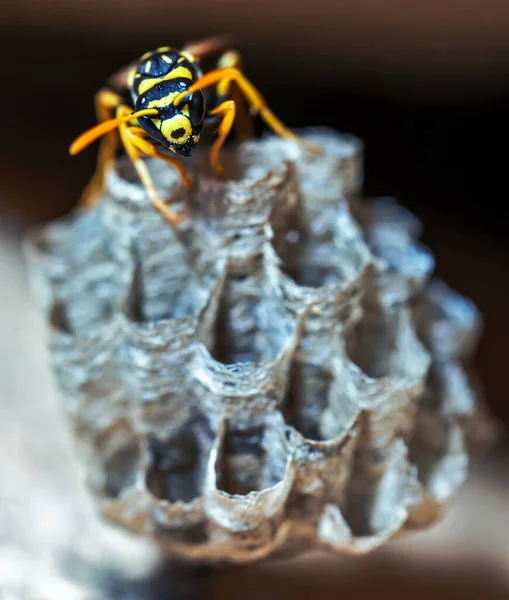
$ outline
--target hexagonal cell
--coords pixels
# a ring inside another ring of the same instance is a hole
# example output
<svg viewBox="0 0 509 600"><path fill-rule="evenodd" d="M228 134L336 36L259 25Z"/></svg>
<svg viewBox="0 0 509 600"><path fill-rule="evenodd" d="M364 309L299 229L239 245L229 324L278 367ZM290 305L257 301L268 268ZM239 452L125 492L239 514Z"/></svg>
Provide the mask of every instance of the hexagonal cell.
<svg viewBox="0 0 509 600"><path fill-rule="evenodd" d="M342 433L343 422L350 423L351 412L357 409L352 403L352 395L355 391L355 381L341 390L335 371L334 363L338 360L346 360L341 340L359 316L359 290L354 286L350 290L340 291L334 288L330 289L320 288L306 296L301 288L296 291L297 297L305 308L299 325L299 339L293 356L288 388L283 407L286 421L293 426L306 438L317 441L325 441L336 437ZM346 413L336 410L339 396L343 399L342 404L348 407Z"/></svg>
<svg viewBox="0 0 509 600"><path fill-rule="evenodd" d="M90 471L89 482L94 490L105 498L114 499L120 496L135 485L144 471L144 465L145 459L140 438L134 433L128 421L123 419L95 435L92 441L93 461L94 465Z"/></svg>
<svg viewBox="0 0 509 600"><path fill-rule="evenodd" d="M268 362L223 364L214 359L204 346L198 346L192 374L192 395L203 410L218 420L223 418L232 420L236 426L245 426L260 423L266 413L278 408L281 404L285 393L291 356L294 349L295 339L289 336L273 361Z"/></svg>
<svg viewBox="0 0 509 600"><path fill-rule="evenodd" d="M198 187L192 198L197 214L197 225L196 234L200 245L200 237L204 239L209 248L218 246L218 237L222 242L222 247L217 248L219 252L228 254L233 263L238 264L248 255L254 256L268 238L267 226L270 222L272 243L284 256L289 242L289 250L293 249L288 231L300 231L303 219L298 181L295 165L285 161L283 155L272 155L273 161L260 169L259 158L265 156L264 147L272 143L264 140L252 141L251 149L255 152L224 152L223 161L228 179L226 184L215 180L210 170L210 161L208 155L200 155L200 168L198 178Z"/></svg>
<svg viewBox="0 0 509 600"><path fill-rule="evenodd" d="M211 356L219 363L224 365L266 363L277 361L278 357L295 337L298 324L298 317L293 310L280 301L274 289L274 280L280 281L280 273L274 265L276 259L268 246L264 246L270 253L256 254L241 264L228 265L223 285L217 297L217 315L213 330L214 334L205 341L205 345Z"/></svg>
<svg viewBox="0 0 509 600"><path fill-rule="evenodd" d="M125 398L123 389L119 387L115 363L116 341L116 322L105 323L100 326L76 333L69 322L67 307L63 302L55 302L51 311L51 335L50 344L52 355L52 365L60 387L64 394L63 400L65 408L73 420L74 425L85 435L108 425L125 411Z"/></svg>
<svg viewBox="0 0 509 600"><path fill-rule="evenodd" d="M214 345L208 349L215 360L223 364L273 362L287 344L289 339L294 337L297 326L295 318L276 303L264 291L265 284L262 277L233 278L228 276L220 298L215 327Z"/></svg>
<svg viewBox="0 0 509 600"><path fill-rule="evenodd" d="M319 513L329 504L339 507L343 506L348 483L353 465L353 456L358 440L358 412L350 407L349 421L345 416L335 423L336 415L324 411L323 428L331 436L326 440L320 440L305 438L291 427L287 428L295 447L293 457L297 467L296 480L290 496L287 510L290 519L299 522L303 530L308 528L314 531Z"/></svg>
<svg viewBox="0 0 509 600"><path fill-rule="evenodd" d="M389 278L385 286L392 287L403 284L407 287L405 301L421 291L434 270L435 262L431 251L417 240L422 228L419 221L395 201L389 198L377 198L372 200L366 212L366 218L363 224L367 241L373 254L382 260L385 267L394 276L392 283Z"/></svg>
<svg viewBox="0 0 509 600"><path fill-rule="evenodd" d="M440 511L442 506L455 494L459 486L462 485L467 475L469 461L461 429L458 423L450 423L428 410L422 409L417 414L414 435L410 442L410 457L412 462L416 467L418 479L426 492L428 507L426 512L429 520L433 520ZM422 515L419 520L422 522Z"/></svg>
<svg viewBox="0 0 509 600"><path fill-rule="evenodd" d="M115 214L124 218L130 218L139 219L141 213L145 217L160 221L163 225L163 219L155 212L144 191L140 184L139 176L128 157L121 157L116 163L113 169L109 170L106 181L107 187L107 196L104 202L115 204ZM147 158L146 164L156 188L169 203L178 203L178 195L183 201L182 194L184 187L178 172L158 160Z"/></svg>
<svg viewBox="0 0 509 600"><path fill-rule="evenodd" d="M258 343L260 302L262 301L263 286L258 275L243 274L239 276L227 276L220 298L215 326L214 342L213 346L208 348L214 358L221 363L228 364L254 362L265 354L264 349Z"/></svg>
<svg viewBox="0 0 509 600"><path fill-rule="evenodd" d="M322 423L323 415L329 404L333 376L331 372L316 366L292 363L289 387L283 406L283 412L286 422L297 429L305 438L318 441L327 439L322 430Z"/></svg>
<svg viewBox="0 0 509 600"><path fill-rule="evenodd" d="M336 505L328 504L320 520L318 531L321 540L337 551L346 551L351 554L364 554L381 546L395 535L405 524L409 515L419 496L418 488L412 467L407 458L407 449L402 440L396 439L392 445L384 470L380 469L380 476L375 485L370 481L366 482L354 471L349 486L346 506L341 510Z"/></svg>
<svg viewBox="0 0 509 600"><path fill-rule="evenodd" d="M416 467L419 480L426 492L427 509L424 513L431 521L440 511L440 506L451 498L466 477L468 465L468 455L465 441L459 424L472 416L475 410L475 397L465 372L458 362L434 364L430 370L424 394L420 398L415 417L415 426L409 442L410 456L413 463ZM422 525L422 516L418 515L418 520Z"/></svg>
<svg viewBox="0 0 509 600"><path fill-rule="evenodd" d="M414 308L414 316L419 336L436 359L442 361L470 358L477 345L482 325L481 315L473 303L456 292L439 279L433 279L423 294L416 300Z"/></svg>
<svg viewBox="0 0 509 600"><path fill-rule="evenodd" d="M85 332L91 327L97 326L111 321L116 314L119 297L122 295L115 277L115 267L113 263L104 263L99 265L86 267L82 272L77 271L75 276L67 285L67 309L69 321L76 332Z"/></svg>
<svg viewBox="0 0 509 600"><path fill-rule="evenodd" d="M346 351L351 360L362 369L368 377L377 379L389 376L399 379L415 381L423 378L429 365L429 356L412 329L409 310L405 307L401 307L385 312L381 311L364 310L363 315L354 328L346 334Z"/></svg>
<svg viewBox="0 0 509 600"><path fill-rule="evenodd" d="M289 168L282 162L271 172L260 178L243 177L245 169L236 162L237 156L225 152L223 162L227 171L235 171L240 178L220 179L200 172L197 176L196 185L191 192L189 206L194 213L192 236L189 237L189 243L194 259L195 268L201 271L201 265L216 260L226 260L231 271L238 275L253 275L256 268L249 265L263 252L263 246L272 234L267 228L271 213L279 204L284 206L292 200L287 198L287 188L291 179ZM210 163L208 155L204 157L198 154L198 158Z"/></svg>
<svg viewBox="0 0 509 600"><path fill-rule="evenodd" d="M433 363L429 371L424 392L419 399L419 407L426 410L436 413L439 417L448 419L461 418L465 419L473 415L476 409L476 391L470 375L460 362L456 361Z"/></svg>
<svg viewBox="0 0 509 600"><path fill-rule="evenodd" d="M430 359L424 348L418 341L410 325L409 310L398 306L391 310L365 310L358 324L346 337L346 350L352 361L348 369L356 380L359 407L362 411L359 437L347 499L346 517L356 535L372 535L371 530L374 526L375 513L383 499L381 494L391 480L389 473L394 445L398 439L407 454L404 441L411 437L414 425L416 398L423 390Z"/></svg>
<svg viewBox="0 0 509 600"><path fill-rule="evenodd" d="M326 201L336 202L339 197L349 197L358 193L361 187L363 178L362 168L363 156L363 143L353 136L342 134L326 127L316 127L298 131L299 135L311 142L320 146L321 152L310 152L294 139L283 139L268 135L260 140L244 143L239 149L239 160L249 168L245 174L249 177L261 178L278 164L288 160L297 167L299 185L305 193L321 202Z"/></svg>
<svg viewBox="0 0 509 600"><path fill-rule="evenodd" d="M119 496L122 491L130 486L135 482L140 456L139 444L135 441L131 441L125 443L109 456L105 463L106 477L106 482L102 493L111 498L115 498Z"/></svg>
<svg viewBox="0 0 509 600"><path fill-rule="evenodd" d="M119 346L116 355L117 371L124 384L124 390L137 419L155 435L168 437L186 423L194 407L191 377L194 357L201 341L214 339L211 332L217 312L217 298L222 282L220 278L211 277L207 280L208 290L195 290L195 295L187 295L182 290L175 297L175 303L165 309L170 317L157 320L148 320L143 312L143 299L138 277L135 278L123 313L118 315L119 329Z"/></svg>
<svg viewBox="0 0 509 600"><path fill-rule="evenodd" d="M288 459L288 442L282 421L267 415L264 424L240 427L233 427L227 423L219 453L218 462L216 466L217 476L217 488L226 492L231 495L240 495L244 496L252 492L259 492L272 487L282 480L286 472Z"/></svg>
<svg viewBox="0 0 509 600"><path fill-rule="evenodd" d="M138 285L143 298L142 311L144 318L152 321L167 317L169 308L173 306L174 315L186 312L185 297L192 297L192 294L185 294L181 288L194 285L194 274L189 261L189 254L183 239L186 233L184 228L173 228L154 207L147 197L129 160L119 160L115 169L109 170L107 178L107 194L100 206L101 224L106 233L112 258L116 265L118 276L128 280L132 275L133 263L138 270ZM176 210L182 210L186 195L177 172L158 161L148 160L147 166L163 199Z"/></svg>
<svg viewBox="0 0 509 600"><path fill-rule="evenodd" d="M359 416L362 404L366 399L365 391L357 369L352 364L345 355L342 340L337 340L326 347L329 354L329 366L324 368L308 364L293 363L292 368L294 372L290 382L289 389L283 408L286 422L296 428L299 433L305 437L308 443L324 444L344 438L348 433L358 429Z"/></svg>
<svg viewBox="0 0 509 600"><path fill-rule="evenodd" d="M148 301L146 283L143 276L143 270L140 264L136 263L131 270L131 279L128 293L123 308L123 312L129 322L137 325L173 319L188 317L196 314L196 309L195 302L182 290L176 285L171 296L166 296L164 304L164 311L156 319L152 315L148 315L146 310Z"/></svg>
<svg viewBox="0 0 509 600"><path fill-rule="evenodd" d="M110 320L114 312L115 299L122 294L122 288L116 277L116 270L108 254L99 210L86 213L75 212L70 216L36 232L28 241L26 247L31 273L37 268L38 278L31 283L36 287L37 295L45 305L46 310L51 308L51 303L65 299L66 307L69 323L75 332L84 331L95 324Z"/></svg>
<svg viewBox="0 0 509 600"><path fill-rule="evenodd" d="M371 256L362 238L361 232L349 214L345 205L339 204L329 207L325 207L318 217L309 223L306 228L298 232L292 232L293 238L293 245L292 252L288 252L286 260L282 266L283 270L295 283L304 288L311 288L308 293L317 288L326 288L334 285L342 289L346 288L361 278L364 271L370 262Z"/></svg>
<svg viewBox="0 0 509 600"><path fill-rule="evenodd" d="M165 440L150 436L148 445L150 462L146 475L147 487L154 496L171 503L183 502L188 503L202 494L207 463L212 445L215 437L215 431L210 422L203 416L196 416L179 429L173 436Z"/></svg>

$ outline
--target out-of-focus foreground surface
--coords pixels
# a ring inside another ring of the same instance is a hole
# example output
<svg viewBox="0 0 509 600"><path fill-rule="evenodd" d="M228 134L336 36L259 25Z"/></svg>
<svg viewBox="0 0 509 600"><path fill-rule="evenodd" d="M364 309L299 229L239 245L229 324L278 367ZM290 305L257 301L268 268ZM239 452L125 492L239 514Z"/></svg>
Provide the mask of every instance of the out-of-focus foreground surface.
<svg viewBox="0 0 509 600"><path fill-rule="evenodd" d="M509 72L509 6L502 0L429 3L372 2L247 2L202 0L186 3L79 0L72 1L18 0L3 3L0 13L0 64L4 85L0 106L4 118L0 156L0 290L0 597L51 599L97 598L90 585L107 585L110 596L150 598L151 589L170 597L164 577L145 582L155 556L141 540L129 540L99 522L86 495L47 365L42 324L27 294L18 246L20 233L27 224L60 215L72 207L94 166L95 151L70 159L66 150L72 138L94 122L92 96L111 72L144 51L162 44L180 45L190 39L225 31L234 33L245 56L245 68L278 114L292 126L325 124L361 137L366 143L366 192L370 195L395 195L424 221L425 239L437 259L437 274L477 304L486 321L476 363L491 408L507 424L507 342L509 331L509 254L506 149L496 147L507 139ZM205 598L364 598L388 598L507 599L509 595L509 463L507 445L502 444L476 468L446 520L431 531L401 540L374 556L359 560L316 558L216 574L207 583Z"/></svg>

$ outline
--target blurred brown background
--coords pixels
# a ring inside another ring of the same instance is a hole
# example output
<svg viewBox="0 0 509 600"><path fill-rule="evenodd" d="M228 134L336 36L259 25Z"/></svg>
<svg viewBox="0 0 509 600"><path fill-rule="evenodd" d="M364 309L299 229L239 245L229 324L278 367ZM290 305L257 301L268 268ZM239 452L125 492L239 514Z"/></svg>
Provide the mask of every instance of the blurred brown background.
<svg viewBox="0 0 509 600"><path fill-rule="evenodd" d="M244 68L277 113L291 126L328 125L359 136L366 142L365 189L368 195L394 195L420 217L426 225L425 240L437 257L437 274L477 303L487 323L476 361L491 409L509 425L506 377L509 329L509 261L507 172L509 121L509 4L504 0L444 0L440 2L356 0L185 0L0 0L0 51L2 134L0 149L0 212L4 231L16 235L29 223L61 215L73 206L94 167L95 151L91 149L74 159L67 155L68 144L77 134L94 123L93 94L111 72L147 50L167 44L179 47L189 40L222 33L233 34L244 57ZM365 597L384 588L388 597L509 598L508 587L498 586L486 537L485 565L477 558L454 564L455 550L445 556L452 569L442 571L440 582L430 575L442 560L429 561L433 543L410 569L392 555L358 563L354 571L335 573L334 562L321 563L318 572L308 565L295 579L292 571L265 571L262 578L243 571L219 580L213 594L223 598L238 597L237 590L246 585L259 591L245 598L306 598ZM481 489L489 479L505 500L495 504L491 516L509 509L508 485L498 483L508 471L507 445L502 442L479 468L473 497L490 506ZM471 504L482 530L483 505ZM509 571L508 555L501 564ZM507 528L499 533L509 539Z"/></svg>

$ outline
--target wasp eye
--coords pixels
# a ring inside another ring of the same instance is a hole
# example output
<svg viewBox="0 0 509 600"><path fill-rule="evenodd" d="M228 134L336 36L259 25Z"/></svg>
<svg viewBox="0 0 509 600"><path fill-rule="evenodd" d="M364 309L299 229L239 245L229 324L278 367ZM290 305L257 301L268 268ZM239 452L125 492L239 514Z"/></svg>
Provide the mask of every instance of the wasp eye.
<svg viewBox="0 0 509 600"><path fill-rule="evenodd" d="M187 98L187 102L189 109L189 113L191 124L195 127L199 126L202 122L204 118L205 106L203 94L201 91L198 91L189 95Z"/></svg>

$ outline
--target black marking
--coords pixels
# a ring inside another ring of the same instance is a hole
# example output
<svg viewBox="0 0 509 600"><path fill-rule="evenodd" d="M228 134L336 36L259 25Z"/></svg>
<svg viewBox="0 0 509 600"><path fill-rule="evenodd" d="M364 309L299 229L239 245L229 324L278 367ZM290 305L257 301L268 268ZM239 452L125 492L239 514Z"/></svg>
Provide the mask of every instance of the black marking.
<svg viewBox="0 0 509 600"><path fill-rule="evenodd" d="M158 118L158 116L154 117L144 116L142 117L138 117L138 122L141 128L155 140L167 148L167 141L158 128L155 124L153 120Z"/></svg>
<svg viewBox="0 0 509 600"><path fill-rule="evenodd" d="M149 63L147 62L145 66L142 70L145 74L151 77L162 77L168 73L171 69L172 65L163 60L162 56L157 56L150 59ZM150 68L146 68L150 65Z"/></svg>
<svg viewBox="0 0 509 600"><path fill-rule="evenodd" d="M147 54L142 57L136 67L136 73L131 90L134 103L139 93L139 87L144 80L156 80L153 84L157 85L157 80L166 77L170 75L172 71L179 67L187 68L191 72L191 77L194 81L201 77L203 73L197 65L184 57L176 50L170 48L164 51L158 50ZM179 62L182 57L183 61Z"/></svg>
<svg viewBox="0 0 509 600"><path fill-rule="evenodd" d="M189 79L179 78L163 81L158 83L138 97L135 104L135 110L141 110L147 108L152 101L163 99L172 93L186 91L193 82ZM165 107L158 107L161 120L169 118L180 112L185 103L181 102L178 109L170 102Z"/></svg>
<svg viewBox="0 0 509 600"><path fill-rule="evenodd" d="M227 454L237 455L242 454L254 454L259 455L265 453L262 444L263 433L264 433L263 427L257 426L253 426L243 429L239 429L228 432L225 438L225 450Z"/></svg>
<svg viewBox="0 0 509 600"><path fill-rule="evenodd" d="M185 129L182 127L179 128L171 132L171 136L173 139L177 139L181 138L184 134L185 133Z"/></svg>
<svg viewBox="0 0 509 600"><path fill-rule="evenodd" d="M146 60L142 60L138 65L136 70L145 77L156 78L163 77L169 73L174 67L175 63L178 58L178 53L174 52L156 52L151 54ZM170 62L168 62L162 57L166 57ZM149 67L147 71L147 66Z"/></svg>

